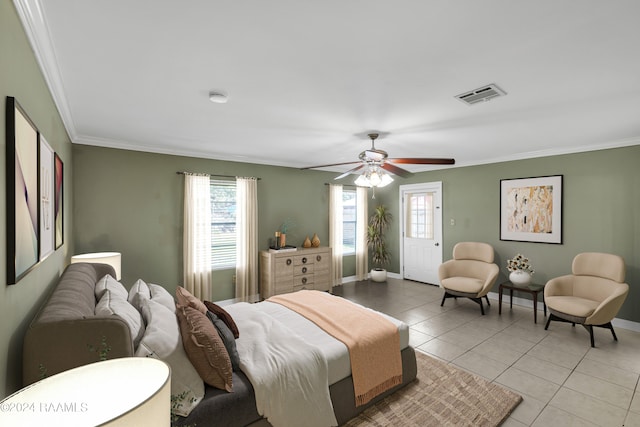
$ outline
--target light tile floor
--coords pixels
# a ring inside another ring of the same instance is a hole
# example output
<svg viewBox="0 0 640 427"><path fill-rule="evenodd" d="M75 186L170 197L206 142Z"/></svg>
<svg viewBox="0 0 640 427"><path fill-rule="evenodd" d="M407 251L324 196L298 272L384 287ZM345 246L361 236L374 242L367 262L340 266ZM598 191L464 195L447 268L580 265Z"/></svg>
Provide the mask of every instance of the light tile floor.
<svg viewBox="0 0 640 427"><path fill-rule="evenodd" d="M523 396L523 401L502 426L510 427L521 426L610 426L640 427L640 333L616 327L619 342L614 341L609 330L596 328L595 334L596 348L591 348L587 331L580 326L573 327L567 323L552 322L548 331L543 330L546 320L541 309L538 314L538 324L533 323L533 308L514 305L511 311L508 305L508 295L503 303L502 315L498 316L498 300L490 300L491 304L483 317L477 304L467 299L449 299L440 307L443 291L436 286L403 280L389 279L387 283L363 282L348 283L334 289L334 293L402 320L410 326L410 343L417 349L509 388Z"/></svg>

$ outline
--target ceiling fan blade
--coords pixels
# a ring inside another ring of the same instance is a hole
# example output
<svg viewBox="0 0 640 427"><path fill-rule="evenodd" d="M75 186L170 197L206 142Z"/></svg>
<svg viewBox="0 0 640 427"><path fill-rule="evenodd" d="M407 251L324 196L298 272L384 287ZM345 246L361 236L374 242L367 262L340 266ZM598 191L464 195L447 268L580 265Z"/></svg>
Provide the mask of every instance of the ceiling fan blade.
<svg viewBox="0 0 640 427"><path fill-rule="evenodd" d="M389 163L385 163L379 167L383 169L394 174L403 178L406 178L412 175L413 175L413 173Z"/></svg>
<svg viewBox="0 0 640 427"><path fill-rule="evenodd" d="M347 171L340 175L335 178L334 179L334 180L338 180L343 178L350 174L359 170L363 168L364 166L364 164L362 164L358 166L348 171Z"/></svg>
<svg viewBox="0 0 640 427"><path fill-rule="evenodd" d="M455 164L455 160L451 158L391 158L386 160L388 161L400 164L435 164L450 165Z"/></svg>
<svg viewBox="0 0 640 427"><path fill-rule="evenodd" d="M358 161L354 161L341 163L328 164L324 165L312 166L300 168L300 170L316 169L317 168L329 167L336 166L353 164L360 163L359 159Z"/></svg>

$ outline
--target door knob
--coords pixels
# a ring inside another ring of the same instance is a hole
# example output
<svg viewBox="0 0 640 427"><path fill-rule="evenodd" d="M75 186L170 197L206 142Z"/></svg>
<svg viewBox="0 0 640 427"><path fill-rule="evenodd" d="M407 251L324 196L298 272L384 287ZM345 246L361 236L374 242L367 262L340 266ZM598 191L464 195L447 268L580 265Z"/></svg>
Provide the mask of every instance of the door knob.
<svg viewBox="0 0 640 427"><path fill-rule="evenodd" d="M437 242L436 241L435 246L439 246L439 243Z"/></svg>

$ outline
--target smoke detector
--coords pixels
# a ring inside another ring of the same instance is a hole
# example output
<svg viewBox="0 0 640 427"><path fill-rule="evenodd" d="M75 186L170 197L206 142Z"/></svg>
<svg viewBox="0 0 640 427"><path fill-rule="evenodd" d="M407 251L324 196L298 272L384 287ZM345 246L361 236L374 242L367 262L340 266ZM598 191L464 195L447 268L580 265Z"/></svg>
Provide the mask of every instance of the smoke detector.
<svg viewBox="0 0 640 427"><path fill-rule="evenodd" d="M497 97L503 96L508 94L500 88L495 84L490 84L480 88L457 95L456 98L468 105L473 105L479 103L488 101Z"/></svg>

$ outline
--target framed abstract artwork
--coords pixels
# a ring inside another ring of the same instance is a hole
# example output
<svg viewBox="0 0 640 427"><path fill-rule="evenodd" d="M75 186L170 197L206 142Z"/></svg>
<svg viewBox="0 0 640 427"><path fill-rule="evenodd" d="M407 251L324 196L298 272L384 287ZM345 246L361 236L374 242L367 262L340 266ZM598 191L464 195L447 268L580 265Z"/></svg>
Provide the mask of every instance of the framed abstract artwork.
<svg viewBox="0 0 640 427"><path fill-rule="evenodd" d="M39 166L38 161L38 131L25 112L13 97L7 97L6 120L6 155L7 185L6 193L7 219L7 284L15 284L39 262L39 224L38 181Z"/></svg>
<svg viewBox="0 0 640 427"><path fill-rule="evenodd" d="M42 261L55 250L54 206L54 152L41 133L39 137L40 150L39 159L40 175L39 179L40 183L39 207L40 211L40 247L39 260Z"/></svg>
<svg viewBox="0 0 640 427"><path fill-rule="evenodd" d="M505 179L500 181L500 240L508 240L528 242L562 244L562 188L563 175L541 177L514 179Z"/></svg>
<svg viewBox="0 0 640 427"><path fill-rule="evenodd" d="M58 249L64 243L63 222L63 195L64 184L63 179L64 177L63 162L56 152L54 159L54 215L55 237L55 248Z"/></svg>

